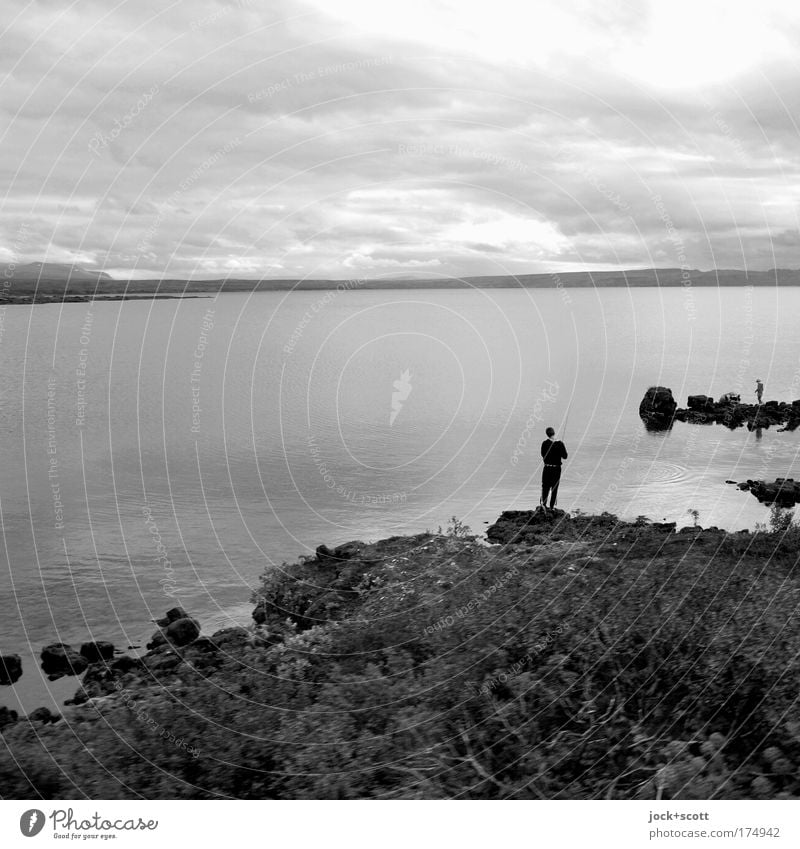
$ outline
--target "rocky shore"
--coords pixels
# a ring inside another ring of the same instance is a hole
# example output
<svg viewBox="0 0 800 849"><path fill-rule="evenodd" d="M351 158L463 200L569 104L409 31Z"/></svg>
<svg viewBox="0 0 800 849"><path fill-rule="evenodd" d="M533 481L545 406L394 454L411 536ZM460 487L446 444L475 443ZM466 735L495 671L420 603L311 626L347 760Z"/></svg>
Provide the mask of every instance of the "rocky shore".
<svg viewBox="0 0 800 849"><path fill-rule="evenodd" d="M141 656L122 654L105 642L43 647L42 662L52 675L81 674L80 687L59 715L42 708L23 718L1 708L0 797L70 798L77 792L91 798L735 798L800 797L800 712L796 698L800 641L791 627L800 597L797 529L784 521L780 531L751 533L660 523L536 510L504 512L480 539L456 522L448 532L318 547L316 555L268 572L253 595L253 625L203 634L201 623L180 607L167 612ZM0 682L11 683L24 673L13 654L0 661Z"/></svg>

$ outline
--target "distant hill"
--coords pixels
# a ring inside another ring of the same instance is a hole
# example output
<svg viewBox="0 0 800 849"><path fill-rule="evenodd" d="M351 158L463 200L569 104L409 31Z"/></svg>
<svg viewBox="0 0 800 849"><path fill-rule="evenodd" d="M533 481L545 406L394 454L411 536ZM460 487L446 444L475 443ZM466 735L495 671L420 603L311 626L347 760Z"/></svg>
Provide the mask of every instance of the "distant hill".
<svg viewBox="0 0 800 849"><path fill-rule="evenodd" d="M0 298L6 302L55 301L64 298L83 300L96 297L130 297L160 295L211 295L222 292L285 291L297 290L422 289L511 288L546 289L633 287L673 287L800 286L800 270L778 269L767 271L747 271L732 269L704 271L675 268L652 268L615 271L563 272L497 276L478 276L462 278L321 279L271 278L258 279L224 278L201 280L168 279L118 280L105 273L85 269L78 266L49 263L31 263L14 268L8 277L4 272L12 267L0 265L0 281L8 279L11 284L0 291Z"/></svg>
<svg viewBox="0 0 800 849"><path fill-rule="evenodd" d="M39 281L56 282L113 282L113 278L108 273L89 270L76 265L39 262L32 262L27 264L17 265L6 263L0 264L0 277L17 282L35 282Z"/></svg>

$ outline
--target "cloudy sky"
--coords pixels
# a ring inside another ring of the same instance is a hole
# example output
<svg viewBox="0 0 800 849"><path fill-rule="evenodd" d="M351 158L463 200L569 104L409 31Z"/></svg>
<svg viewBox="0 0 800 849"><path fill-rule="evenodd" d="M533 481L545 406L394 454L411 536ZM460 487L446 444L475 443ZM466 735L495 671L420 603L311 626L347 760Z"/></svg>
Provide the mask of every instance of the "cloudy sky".
<svg viewBox="0 0 800 849"><path fill-rule="evenodd" d="M738 0L553 0L402 0L246 0L6 2L1 43L0 261L75 262L120 276L430 277L649 266L753 268L800 267L800 130L800 17L789 2Z"/></svg>

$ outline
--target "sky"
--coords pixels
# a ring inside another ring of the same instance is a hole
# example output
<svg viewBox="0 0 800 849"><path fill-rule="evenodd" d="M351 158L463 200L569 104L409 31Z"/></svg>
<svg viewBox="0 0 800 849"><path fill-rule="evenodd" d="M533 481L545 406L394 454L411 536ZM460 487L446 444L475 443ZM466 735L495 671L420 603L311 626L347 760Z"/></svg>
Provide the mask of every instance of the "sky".
<svg viewBox="0 0 800 849"><path fill-rule="evenodd" d="M24 2L5 0L0 47L0 262L44 261L76 264L121 277L212 277L355 278L468 276L644 267L799 269L800 143L800 14L790 2L723 0L600 2L596 0L405 0L401 3L353 0L247 0Z"/></svg>

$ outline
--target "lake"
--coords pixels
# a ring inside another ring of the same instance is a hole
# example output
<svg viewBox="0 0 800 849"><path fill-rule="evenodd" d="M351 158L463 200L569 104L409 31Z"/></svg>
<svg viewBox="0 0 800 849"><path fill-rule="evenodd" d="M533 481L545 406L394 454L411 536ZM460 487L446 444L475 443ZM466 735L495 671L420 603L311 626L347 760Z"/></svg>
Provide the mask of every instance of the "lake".
<svg viewBox="0 0 800 849"><path fill-rule="evenodd" d="M24 654L25 674L15 687L0 690L0 704L33 708L73 693L76 679L62 679L48 690L29 655L47 642L109 638L123 648L144 643L154 628L148 622L178 603L200 619L206 631L249 619L249 596L262 572L313 551L317 545L444 528L453 515L479 532L503 510L532 508L538 501L541 442L545 425L557 427L569 450L558 505L691 524L690 509L698 509L700 524L738 530L766 520L768 509L724 481L790 475L798 469L798 434L679 424L666 433L647 433L638 416L638 405L648 385L669 385L681 406L689 394L737 391L753 402L756 377L764 379L766 400L800 398L800 289L362 290L354 282L336 292L225 294L214 299L101 302L2 307L0 349L3 366L0 456L1 586L0 650Z"/></svg>

